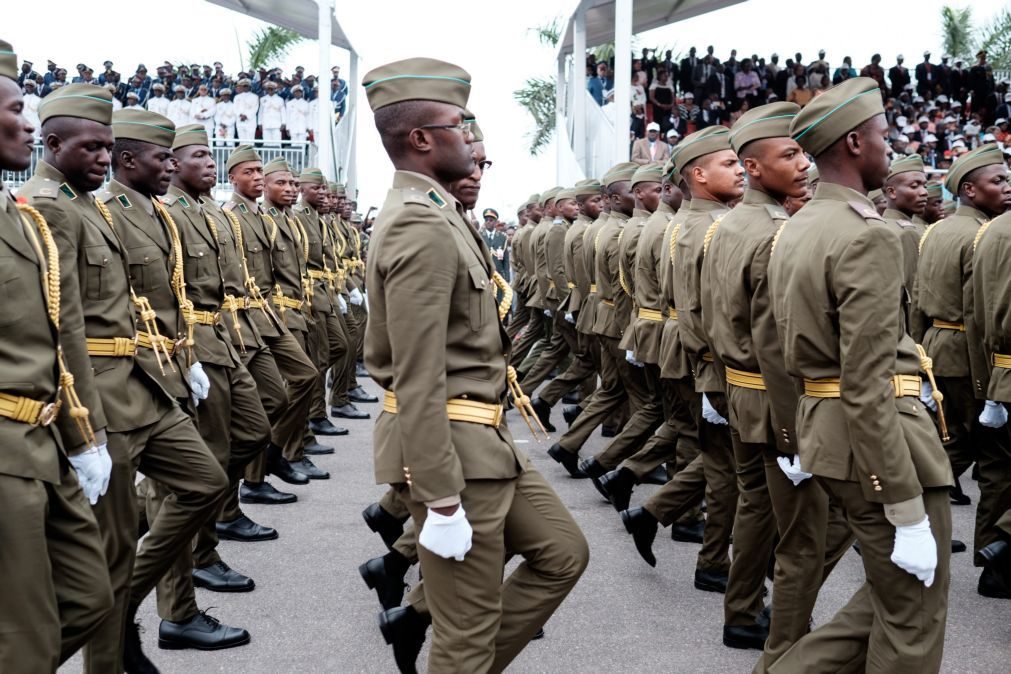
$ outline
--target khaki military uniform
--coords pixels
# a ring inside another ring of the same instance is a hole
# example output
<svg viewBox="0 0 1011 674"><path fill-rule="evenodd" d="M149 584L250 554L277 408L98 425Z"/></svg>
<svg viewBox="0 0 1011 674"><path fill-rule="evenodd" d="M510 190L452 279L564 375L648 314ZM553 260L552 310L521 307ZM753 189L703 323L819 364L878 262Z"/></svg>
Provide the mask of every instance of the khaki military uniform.
<svg viewBox="0 0 1011 674"><path fill-rule="evenodd" d="M375 223L368 277L373 314L366 343L366 363L375 381L390 393L375 426L376 482L394 484L406 501L417 526L424 527L427 503L459 494L473 530L473 547L462 562L444 559L419 546L418 551L425 580L425 597L434 625L429 671L502 671L546 621L576 582L587 562L586 542L565 507L524 455L517 450L504 423L455 421L450 419L446 400L492 412L505 401L508 342L499 322L492 289L490 256L453 197L435 182L417 173L396 171L393 186ZM503 564L510 552L527 559L502 583Z"/></svg>
<svg viewBox="0 0 1011 674"><path fill-rule="evenodd" d="M114 605L99 526L62 449L84 447L84 441L66 409L44 423L16 417L13 400L8 403L0 429L4 450L0 456L0 540L4 540L0 568L4 581L0 601L0 671L50 673L77 651L106 621ZM47 314L48 289L43 286L42 275L48 268L44 238L31 216L22 217L10 192L0 184L0 285L3 289L4 309L0 324L0 390L6 398L38 400L39 408L59 400L57 353L62 338ZM94 419L99 430L106 422L99 402ZM61 309L77 300L73 295L63 295Z"/></svg>
<svg viewBox="0 0 1011 674"><path fill-rule="evenodd" d="M867 581L832 620L796 642L769 670L773 672L832 671L864 660L879 671L937 671L940 665L947 608L951 529L947 489L952 483L951 470L927 411L918 398L920 360L912 340L901 329L902 274L895 264L902 254L898 237L877 214L870 199L850 188L821 181L812 200L782 230L773 249L769 269L769 286L787 371L805 383L797 411L797 445L803 470L812 473L833 499L838 501L860 545ZM922 521L927 514L937 548L937 568L930 588L891 561L896 527Z"/></svg>
<svg viewBox="0 0 1011 674"><path fill-rule="evenodd" d="M364 263L362 258L361 235L350 223L338 216L334 223L344 241L342 263L346 273L346 280L348 292L354 287L362 293L366 291ZM357 388L356 365L363 356L363 348L367 322L367 308L364 304L356 305L348 301L347 323L353 340L352 352L354 357L350 359L347 377L349 390Z"/></svg>
<svg viewBox="0 0 1011 674"><path fill-rule="evenodd" d="M348 307L348 312L342 316L349 347L348 354L343 364L332 368L333 386L330 393L330 405L336 407L342 406L350 402L347 392L357 387L356 371L358 355L365 331L364 312L350 302L350 290L355 289L365 291L359 263L354 254L354 241L351 231L351 226L338 216L332 216L331 226L334 254L338 257L344 280L343 284L338 284L336 290L343 296Z"/></svg>
<svg viewBox="0 0 1011 674"><path fill-rule="evenodd" d="M197 531L224 492L226 477L189 418L173 399L170 388L189 397L175 361L175 372L161 358L167 376L162 376L153 352L139 343L138 332L145 334L145 344L152 344L149 323L138 321L132 295L149 300L151 286L157 285L156 267L167 280L166 253L149 238L142 241L126 235L137 226L123 214L127 211L157 233L153 210L140 214L145 199L132 200L124 189L105 196L116 205L101 203L93 195L75 190L53 166L40 161L35 175L19 192L49 220L60 254L63 292L61 334L67 346L68 363L87 407L93 410L98 428L105 424L113 466L109 489L93 508L101 532L115 599L115 609L89 644L85 654L85 668L94 672L121 670L128 601L131 594L139 604ZM180 497L153 526L139 554L137 550L138 512L134 486L137 470L161 481ZM150 351L152 371L144 367L139 357L142 351ZM180 330L176 323L167 336L159 323L158 333L173 341ZM136 247L140 264L131 265L130 246Z"/></svg>
<svg viewBox="0 0 1011 674"><path fill-rule="evenodd" d="M919 242L924 230L903 213L895 209L886 208L882 216L885 220L894 225L902 246L903 292L904 298L903 302L905 323L904 330L910 331L912 323L912 312L915 311L914 297L916 282L916 272L919 255Z"/></svg>
<svg viewBox="0 0 1011 674"><path fill-rule="evenodd" d="M218 228L213 218L210 226L200 203L173 185L163 201L178 230L184 256L183 264L187 299L193 304L192 312L183 311L184 321L194 321L194 358L201 363L210 383L209 395L196 409L197 426L203 439L229 477L229 498L238 491L238 483L250 462L265 451L270 439L269 423L256 390L256 383L238 357L220 312L225 293ZM206 567L220 561L215 523L220 517L220 513L205 523L197 536L192 550L185 548L170 571L158 584L159 615L166 620L181 623L195 615L198 609L192 581L192 569ZM163 485L152 479L148 489L148 520L153 521L171 492Z"/></svg>
<svg viewBox="0 0 1011 674"><path fill-rule="evenodd" d="M248 272L266 305L262 306L255 299L250 313L262 338L268 347L278 369L287 386L287 405L280 412L279 418L273 422L273 444L283 448L285 457L301 453L311 399L312 390L317 372L302 346L287 327L287 319L280 316L279 308L275 308L273 301L278 283L274 267L274 253L276 234L273 226L277 222L272 218L268 219L260 206L247 200L235 192L224 210L239 221L245 249L245 258ZM263 466L254 464L245 478L256 483L263 481ZM287 260L287 251L277 253Z"/></svg>
<svg viewBox="0 0 1011 674"><path fill-rule="evenodd" d="M806 633L819 588L830 570L848 549L852 538L840 512L830 512L828 496L816 482L808 480L796 486L784 475L776 459L781 456L792 458L797 451L794 417L798 398L797 386L785 370L768 288L768 264L774 236L788 219L781 205L760 190L746 189L741 203L723 218L712 236L703 264L703 322L713 350L726 371L728 401L741 499L735 520L735 551L725 603L725 625L749 625L755 621L754 608L761 608L766 564L778 531L771 623L766 651L757 669L761 672Z"/></svg>
<svg viewBox="0 0 1011 674"><path fill-rule="evenodd" d="M990 222L977 238L973 257L974 319L977 326L976 333L981 340L984 361L991 367L983 370L984 378L981 383L986 399L1005 404L1011 403L1011 328L1007 314L1009 276L1007 272L1011 234L1008 215L1002 215ZM975 551L1007 535L1007 529L1008 512L1011 507L1011 450L1006 427L999 429L986 429L995 441L982 443L978 457L980 498L977 510L974 544ZM983 561L977 553L976 564L980 565Z"/></svg>
<svg viewBox="0 0 1011 674"><path fill-rule="evenodd" d="M506 330L511 342L526 325L530 315L530 311L526 303L528 292L528 270L526 258L523 248L526 239L532 228L529 222L522 226L514 233L511 244L510 259L513 272L511 284L514 292L513 310Z"/></svg>
<svg viewBox="0 0 1011 674"><path fill-rule="evenodd" d="M546 258L538 254L546 228L551 226L551 220L546 215L535 225L530 226L530 232L523 240L523 248L529 282L529 288L526 303L530 311L527 325L512 351L510 363L522 372L521 366L526 359L539 353L546 339L550 337L551 322L543 313L545 309L550 309L547 303L548 279L546 273Z"/></svg>

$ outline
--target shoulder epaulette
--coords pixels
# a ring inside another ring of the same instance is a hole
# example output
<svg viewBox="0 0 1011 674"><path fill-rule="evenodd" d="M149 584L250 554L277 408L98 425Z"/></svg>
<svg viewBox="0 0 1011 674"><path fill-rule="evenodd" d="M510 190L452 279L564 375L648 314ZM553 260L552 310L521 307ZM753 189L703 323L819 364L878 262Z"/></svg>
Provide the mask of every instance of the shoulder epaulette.
<svg viewBox="0 0 1011 674"><path fill-rule="evenodd" d="M769 215L774 220L788 220L789 217L785 210L779 205L767 204L766 203L765 208Z"/></svg>
<svg viewBox="0 0 1011 674"><path fill-rule="evenodd" d="M104 203L108 203L113 200L114 196L109 190L104 190L101 192L96 194L96 198L100 201Z"/></svg>
<svg viewBox="0 0 1011 674"><path fill-rule="evenodd" d="M171 206L175 204L176 201L180 201L182 204L182 198L176 195L172 194L167 194L160 198L162 203L167 206Z"/></svg>
<svg viewBox="0 0 1011 674"><path fill-rule="evenodd" d="M72 200L77 198L77 194L65 183L61 185L50 179L42 179L35 182L34 187L30 195L25 191L24 187L19 191L19 195L56 199L63 190L64 186L69 192L69 194L63 193Z"/></svg>
<svg viewBox="0 0 1011 674"><path fill-rule="evenodd" d="M433 203L430 198L423 193L414 188L405 188L401 190L401 198L405 204L418 204L427 206L431 206Z"/></svg>
<svg viewBox="0 0 1011 674"><path fill-rule="evenodd" d="M237 204L233 201L230 201L226 203L222 206L223 211L224 210L230 212L234 209Z"/></svg>
<svg viewBox="0 0 1011 674"><path fill-rule="evenodd" d="M709 216L714 222L718 222L720 220L725 216L728 211L724 210L725 211L713 211L709 212Z"/></svg>
<svg viewBox="0 0 1011 674"><path fill-rule="evenodd" d="M848 204L858 215L866 220L884 221L881 216L873 206L869 206L859 201L847 201Z"/></svg>

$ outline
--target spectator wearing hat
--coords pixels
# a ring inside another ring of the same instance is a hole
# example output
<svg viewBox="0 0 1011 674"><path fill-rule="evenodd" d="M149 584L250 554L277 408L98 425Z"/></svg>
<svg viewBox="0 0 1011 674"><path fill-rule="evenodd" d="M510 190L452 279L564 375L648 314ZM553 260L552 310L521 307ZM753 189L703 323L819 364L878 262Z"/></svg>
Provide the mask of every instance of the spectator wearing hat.
<svg viewBox="0 0 1011 674"><path fill-rule="evenodd" d="M330 96L336 116L338 120L343 117L346 112L348 89L347 82L339 77L340 70L339 66L333 66L332 70L331 91Z"/></svg>
<svg viewBox="0 0 1011 674"><path fill-rule="evenodd" d="M235 105L232 100L232 91L228 88L222 88L219 93L219 98L216 105L215 118L215 134L218 144L229 146L234 145L235 127L237 116L235 109Z"/></svg>
<svg viewBox="0 0 1011 674"><path fill-rule="evenodd" d="M191 123L191 111L192 107L191 102L187 99L184 85L176 85L173 90L173 99L169 102L168 109L166 116L175 124L176 128L187 125Z"/></svg>
<svg viewBox="0 0 1011 674"><path fill-rule="evenodd" d="M973 111L979 113L981 119L985 122L988 118L986 107L987 96L995 89L992 70L987 61L987 53L984 49L976 53L976 64L970 69L967 77L966 86L972 96Z"/></svg>
<svg viewBox="0 0 1011 674"><path fill-rule="evenodd" d="M126 96L127 103L124 109L131 109L144 110L143 106L139 103L139 97L137 93L133 91L129 91Z"/></svg>
<svg viewBox="0 0 1011 674"><path fill-rule="evenodd" d="M41 138L40 129L40 121L38 109L42 99L36 93L38 86L35 80L31 79L26 79L24 83L23 108L22 114L34 129L34 136L37 140Z"/></svg>
<svg viewBox="0 0 1011 674"><path fill-rule="evenodd" d="M676 128L672 128L667 131L666 138L668 144L671 149L679 142L681 136Z"/></svg>
<svg viewBox="0 0 1011 674"><path fill-rule="evenodd" d="M651 122L647 127L646 138L638 139L633 143L631 157L631 161L641 165L658 162L665 162L670 156L670 149L666 142L660 139L661 126L655 122Z"/></svg>
<svg viewBox="0 0 1011 674"><path fill-rule="evenodd" d="M215 125L216 103L215 98L210 95L208 84L199 84L197 91L197 96L192 100L191 107L191 115L192 123L202 124L207 134L208 138L213 138Z"/></svg>
<svg viewBox="0 0 1011 674"><path fill-rule="evenodd" d="M307 140L308 129L313 125L309 117L310 109L309 103L304 96L304 91L300 84L291 88L291 98L285 102L285 121L290 140L294 142L303 142Z"/></svg>
<svg viewBox="0 0 1011 674"><path fill-rule="evenodd" d="M259 123L261 127L264 144L268 146L279 146L282 138L282 130L285 126L285 101L277 95L278 85L273 81L267 81L264 86L266 94L260 98L259 111Z"/></svg>
<svg viewBox="0 0 1011 674"><path fill-rule="evenodd" d="M890 95L894 98L898 98L904 89L910 82L910 77L908 69L903 65L904 59L903 55L899 54L896 58L896 65L889 69L888 74L890 85Z"/></svg>
<svg viewBox="0 0 1011 674"><path fill-rule="evenodd" d="M146 102L147 109L151 112L167 116L169 104L169 100L165 95L165 86L160 82L154 82L151 87L151 95Z"/></svg>
<svg viewBox="0 0 1011 674"><path fill-rule="evenodd" d="M236 83L236 93L234 97L234 107L236 115L236 131L240 141L252 142L255 138L260 100L258 96L251 91L251 83L250 79L243 77Z"/></svg>
<svg viewBox="0 0 1011 674"><path fill-rule="evenodd" d="M935 70L936 66L930 62L931 51L925 51L923 54L924 60L916 66L915 73L917 82L916 87L917 93L927 99L932 98L935 92L934 86L935 82Z"/></svg>
<svg viewBox="0 0 1011 674"><path fill-rule="evenodd" d="M23 87L26 80L36 80L40 75L33 70L33 62L27 60L22 63L20 72L17 79L18 84Z"/></svg>
<svg viewBox="0 0 1011 674"><path fill-rule="evenodd" d="M701 112L700 108L695 103L695 95L691 90L684 94L682 101L678 106L678 117L677 126L679 134L683 137L697 130Z"/></svg>

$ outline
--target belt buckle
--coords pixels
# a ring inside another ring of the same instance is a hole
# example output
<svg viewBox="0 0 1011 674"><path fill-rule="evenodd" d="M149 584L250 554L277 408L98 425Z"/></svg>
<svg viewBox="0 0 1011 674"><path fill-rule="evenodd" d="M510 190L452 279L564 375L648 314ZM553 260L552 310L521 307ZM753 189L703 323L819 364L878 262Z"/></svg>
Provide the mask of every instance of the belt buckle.
<svg viewBox="0 0 1011 674"><path fill-rule="evenodd" d="M60 401L48 403L42 406L34 426L48 427L57 417L60 407Z"/></svg>
<svg viewBox="0 0 1011 674"><path fill-rule="evenodd" d="M503 405L496 405L496 409L493 421L493 427L497 429L500 426L503 414Z"/></svg>

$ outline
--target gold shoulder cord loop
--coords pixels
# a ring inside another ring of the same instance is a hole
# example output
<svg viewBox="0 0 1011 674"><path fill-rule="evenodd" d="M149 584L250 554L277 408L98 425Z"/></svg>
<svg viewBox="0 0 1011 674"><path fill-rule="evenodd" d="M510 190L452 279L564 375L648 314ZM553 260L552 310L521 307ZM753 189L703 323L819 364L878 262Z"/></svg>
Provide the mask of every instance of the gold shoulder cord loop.
<svg viewBox="0 0 1011 674"><path fill-rule="evenodd" d="M40 212L27 204L18 204L17 207L22 215L25 231L38 255L42 271L41 277L49 318L56 331L57 361L60 374L55 412L59 410L59 397L61 393L67 404L69 412L84 442L91 447L97 447L98 443L90 422L89 410L84 406L76 391L73 375L67 367L59 336L61 294L59 252L47 222ZM45 252L28 218L33 221L44 244Z"/></svg>
<svg viewBox="0 0 1011 674"><path fill-rule="evenodd" d="M974 238L973 243L973 252L975 253L979 242L986 231L990 225L991 221L987 221L980 226Z"/></svg>
<svg viewBox="0 0 1011 674"><path fill-rule="evenodd" d="M156 199L152 199L155 209L163 219L169 232L175 258L172 274L172 284L187 330L187 334L183 345L187 350L187 367L193 364L194 330L196 319L193 303L186 296L181 240L176 224L166 208Z"/></svg>
<svg viewBox="0 0 1011 674"><path fill-rule="evenodd" d="M293 234L300 239L306 271L308 272L309 248L308 234L301 222L297 217L286 217L289 225L292 228ZM301 277L301 283L305 300L305 309L307 314L311 314L311 305L314 294L313 281L307 274Z"/></svg>
<svg viewBox="0 0 1011 674"><path fill-rule="evenodd" d="M617 242L618 258L619 284L624 293L630 297L632 296L632 293L625 277L623 267L621 263L621 245L625 229L619 231Z"/></svg>
<svg viewBox="0 0 1011 674"><path fill-rule="evenodd" d="M260 309L268 319L272 317L273 312L268 303L264 299L259 288L255 282L255 278L250 276L248 271L248 267L245 255L246 251L242 231L241 224L236 216L230 211L222 209L229 221L236 240L244 278L244 284L250 297L260 304Z"/></svg>
<svg viewBox="0 0 1011 674"><path fill-rule="evenodd" d="M507 382L509 391L513 397L513 402L528 426L535 439L539 442L541 441L537 434L537 429L543 434L545 439L549 436L533 409L531 403L529 396L524 394L518 381L518 377L516 371L510 364L507 368ZM537 428L531 423L531 418L536 422Z"/></svg>
<svg viewBox="0 0 1011 674"><path fill-rule="evenodd" d="M938 224L940 224L944 220L939 220L928 227L924 232L920 239L918 249L921 254L923 247L926 240L929 235Z"/></svg>
<svg viewBox="0 0 1011 674"><path fill-rule="evenodd" d="M503 297L497 307L499 319L502 322L508 314L511 307L513 296L513 290L506 280L496 271L492 273L492 282L503 292Z"/></svg>
<svg viewBox="0 0 1011 674"><path fill-rule="evenodd" d="M160 335L156 321L156 314L146 297L137 296L130 283L130 293L131 299L138 311L140 320L144 325L149 336L161 374L166 374L162 360L163 355L171 371L175 371L171 356L166 343L166 338ZM102 201L95 198L94 203L97 209L110 227L115 233L116 229L111 213Z"/></svg>
<svg viewBox="0 0 1011 674"><path fill-rule="evenodd" d="M240 304L237 298L230 294L225 294L223 298L222 308L230 313L235 331L239 342L241 352L245 353L246 351L241 331L241 325L238 316ZM205 221L214 239L221 245L217 228L214 220L208 212L201 207L201 212L203 213Z"/></svg>
<svg viewBox="0 0 1011 674"><path fill-rule="evenodd" d="M775 250L776 246L783 231L788 221L784 221L779 227L776 232L773 238L770 249L770 259Z"/></svg>
<svg viewBox="0 0 1011 674"><path fill-rule="evenodd" d="M706 231L703 242L703 257L707 254L712 240L717 230L722 217L714 221Z"/></svg>
<svg viewBox="0 0 1011 674"><path fill-rule="evenodd" d="M932 360L927 354L924 347L918 343L916 346L920 359L920 366L927 376L932 388L932 397L937 407L937 416L941 434L942 441L947 441L950 439L942 407L943 395L938 388L933 373Z"/></svg>
<svg viewBox="0 0 1011 674"><path fill-rule="evenodd" d="M675 256L677 239L682 225L680 222L674 226L669 247L669 254L672 267L675 265Z"/></svg>

